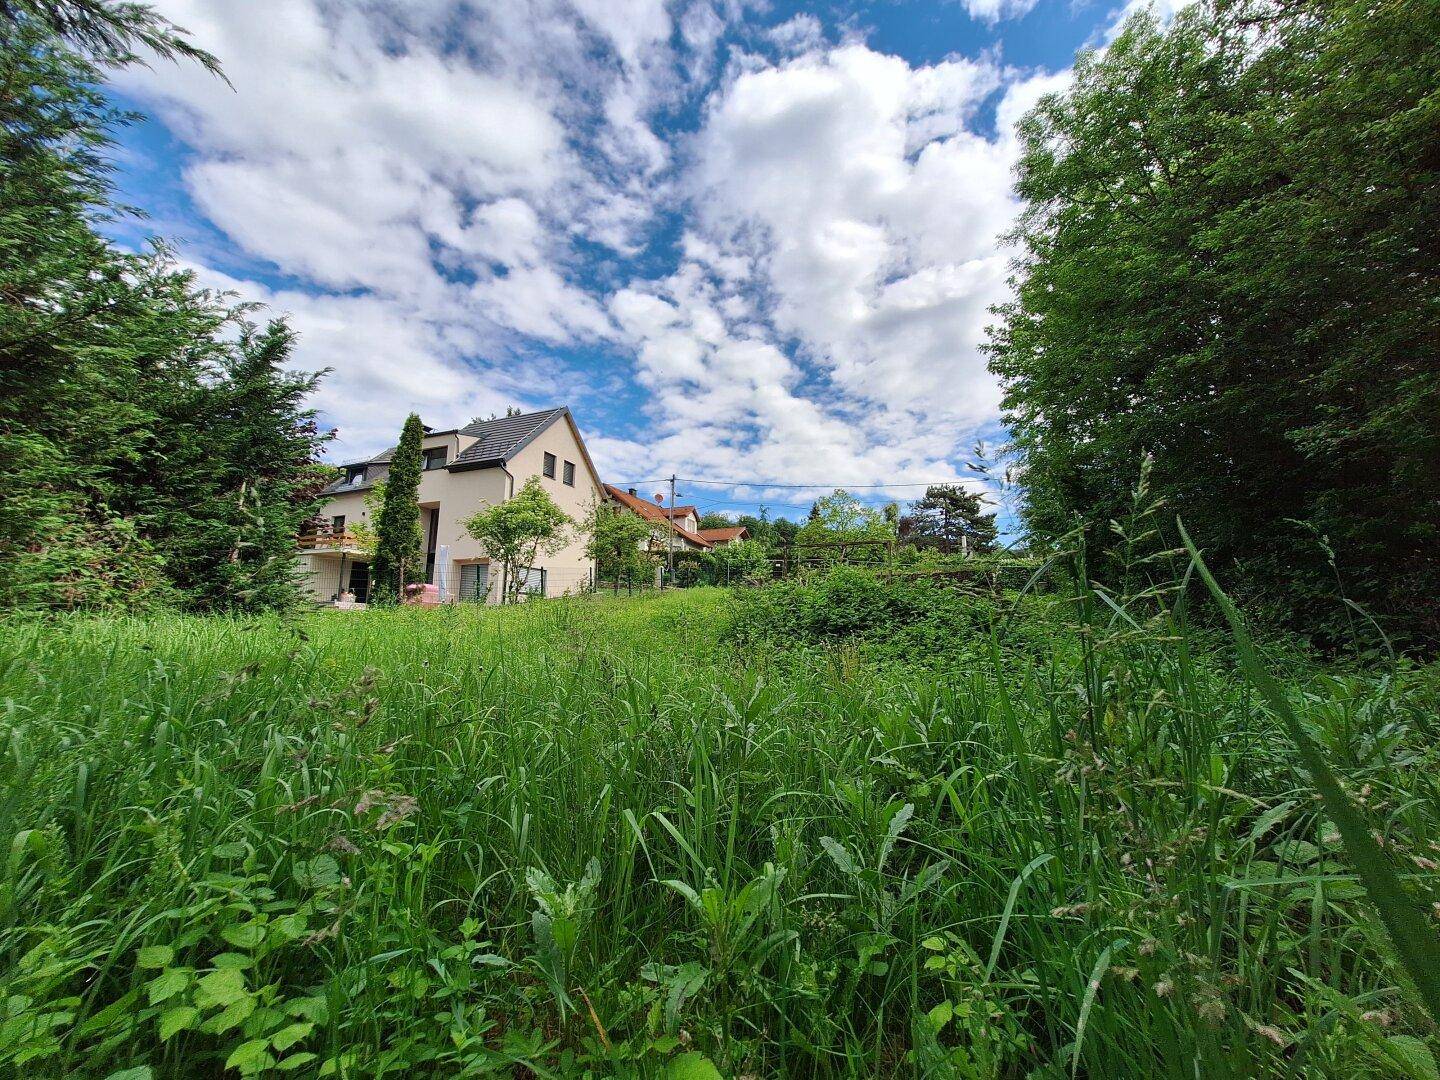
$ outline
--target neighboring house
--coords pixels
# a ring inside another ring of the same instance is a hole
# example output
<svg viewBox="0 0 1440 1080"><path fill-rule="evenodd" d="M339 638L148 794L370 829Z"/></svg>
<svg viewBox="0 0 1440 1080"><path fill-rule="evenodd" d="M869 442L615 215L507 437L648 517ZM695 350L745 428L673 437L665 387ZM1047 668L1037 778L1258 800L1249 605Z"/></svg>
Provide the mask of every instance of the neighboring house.
<svg viewBox="0 0 1440 1080"><path fill-rule="evenodd" d="M722 547L749 539L748 529L743 526L733 526L709 529L697 529L697 534L714 547Z"/></svg>
<svg viewBox="0 0 1440 1080"><path fill-rule="evenodd" d="M662 504L657 504L664 515L677 525L692 533L699 534L699 513L697 507L690 505L667 507Z"/></svg>
<svg viewBox="0 0 1440 1080"><path fill-rule="evenodd" d="M709 551L714 545L697 532L698 514L694 506L669 508L639 496L635 488L623 489L606 483L604 490L612 501L655 525L648 542L648 550L659 555L669 550L680 551L688 550Z"/></svg>
<svg viewBox="0 0 1440 1080"><path fill-rule="evenodd" d="M423 459L419 498L426 581L438 587L441 600L499 600L502 595L501 569L466 532L464 522L476 512L510 498L531 476L538 476L558 506L578 522L583 522L606 495L568 407L559 408L474 423L462 428L427 432L422 443ZM372 530L364 495L388 473L393 447L372 459L344 464L342 476L321 494L325 500L316 534L300 537L301 559L311 597L322 604L350 598L364 604L369 594L369 554L360 547L352 527L363 522ZM527 573L521 589L532 595L553 596L580 591L593 581L594 562L585 555L586 538L577 534L569 545L555 555L543 557Z"/></svg>

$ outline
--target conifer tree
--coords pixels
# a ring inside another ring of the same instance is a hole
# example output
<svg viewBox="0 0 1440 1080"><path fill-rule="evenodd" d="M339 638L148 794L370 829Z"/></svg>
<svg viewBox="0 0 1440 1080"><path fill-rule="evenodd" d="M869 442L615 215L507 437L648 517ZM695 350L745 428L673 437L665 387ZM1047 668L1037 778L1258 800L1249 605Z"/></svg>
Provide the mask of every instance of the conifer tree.
<svg viewBox="0 0 1440 1080"><path fill-rule="evenodd" d="M371 569L371 594L377 602L393 602L403 598L406 585L424 581L424 561L422 551L418 491L422 468L423 425L418 415L412 412L405 422L398 445L391 459L380 516L376 526L377 538Z"/></svg>
<svg viewBox="0 0 1440 1080"><path fill-rule="evenodd" d="M284 372L292 335L280 322L260 331L244 309L197 288L193 276L178 270L162 244L140 255L114 248L95 226L120 214L106 152L117 128L134 118L115 109L101 86L106 70L140 62L139 51L217 66L147 5L57 0L0 1L0 253L0 607L74 608L178 603L199 608L287 606L300 597L292 576L297 525L311 511L323 436L302 403L314 380Z"/></svg>
<svg viewBox="0 0 1440 1080"><path fill-rule="evenodd" d="M944 552L962 551L974 554L988 553L994 550L997 534L994 513L984 513L984 506L978 494L958 485L930 485L924 497L911 503L910 538L921 545L932 545Z"/></svg>

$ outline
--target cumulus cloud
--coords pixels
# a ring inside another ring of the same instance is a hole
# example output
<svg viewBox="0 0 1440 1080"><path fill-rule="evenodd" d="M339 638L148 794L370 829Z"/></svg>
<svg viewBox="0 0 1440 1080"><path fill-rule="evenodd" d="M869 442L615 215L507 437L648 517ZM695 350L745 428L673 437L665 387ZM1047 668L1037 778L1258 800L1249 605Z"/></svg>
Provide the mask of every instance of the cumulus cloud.
<svg viewBox="0 0 1440 1080"><path fill-rule="evenodd" d="M871 49L853 26L837 38L808 13L752 34L741 25L762 6L747 0L527 0L483 5L437 0L336 5L320 0L165 0L163 11L222 59L235 89L189 68L126 73L125 89L153 108L187 148L182 180L195 205L251 265L269 266L263 282L201 269L206 280L290 313L300 336L299 364L332 368L318 404L341 427L341 455L384 445L410 408L441 424L515 405L542 407L563 399L578 407L596 459L615 478L666 473L820 485L965 480L964 448L995 431L999 397L980 350L989 306L1004 296L1007 254L998 241L1019 210L1011 188L1014 120L1067 74L1015 72L990 55L917 64ZM604 407L617 382L643 390L642 423L613 424ZM992 21L1028 11L1026 0L966 0L973 16Z"/></svg>
<svg viewBox="0 0 1440 1080"><path fill-rule="evenodd" d="M868 484L957 479L957 453L996 420L999 393L980 350L988 307L1003 296L1007 257L998 240L1019 211L1011 189L1014 118L1060 80L1052 76L1019 77L988 60L953 59L918 68L859 44L816 48L773 64L741 66L709 104L688 179L694 210L679 269L660 280L632 284L612 297L610 312L637 353L638 378L653 392L653 419L666 460L774 481ZM976 133L974 121L982 102L998 92L1000 128L994 137Z"/></svg>
<svg viewBox="0 0 1440 1080"><path fill-rule="evenodd" d="M507 369L498 359L545 365L547 347L606 340L616 332L600 298L586 283L582 244L626 254L639 248L656 205L654 177L669 164L669 149L650 127L650 111L679 92L686 67L671 45L673 18L663 0L640 0L619 7L591 0L532 0L480 7L436 0L345 6L314 0L167 0L162 11L223 60L232 88L192 67L127 70L121 86L151 107L188 148L182 179L195 206L249 261L296 285L276 291L255 280L233 283L242 295L266 297L290 314L301 335L299 364L332 367L322 402L349 441L378 415L387 430L409 409L433 400L428 417L450 422L483 392L467 391L452 402L409 387L406 372L424 374L426 386L461 386ZM355 352L329 348L343 336Z"/></svg>
<svg viewBox="0 0 1440 1080"><path fill-rule="evenodd" d="M962 4L971 17L981 22L992 25L1002 20L1022 17L1036 6L1039 0L961 0Z"/></svg>

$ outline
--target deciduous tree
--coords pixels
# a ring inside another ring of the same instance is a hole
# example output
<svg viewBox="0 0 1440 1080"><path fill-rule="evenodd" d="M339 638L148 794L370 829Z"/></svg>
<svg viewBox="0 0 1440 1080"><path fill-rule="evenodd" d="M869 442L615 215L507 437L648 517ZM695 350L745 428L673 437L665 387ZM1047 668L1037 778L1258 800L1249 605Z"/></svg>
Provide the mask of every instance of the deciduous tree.
<svg viewBox="0 0 1440 1080"><path fill-rule="evenodd" d="M645 546L654 533L655 525L636 514L611 503L601 503L593 509L589 523L586 550L587 557L596 560L599 581L646 583L653 575L654 557L646 552Z"/></svg>
<svg viewBox="0 0 1440 1080"><path fill-rule="evenodd" d="M1108 522L1123 515L1144 454L1153 455L1152 489L1235 581L1308 626L1343 612L1321 536L1336 553L1345 590L1415 633L1440 633L1440 334L1440 50L1440 8L1433 4L1201 0L1163 29L1146 17L1133 18L1106 51L1080 57L1070 91L1045 98L1021 123L1017 190L1028 206L1014 235L1020 246L1015 299L1001 308L991 342L992 366L1005 383L1004 411L1024 464L1024 519L1035 535L1054 536L1087 522L1092 544L1113 543Z"/></svg>
<svg viewBox="0 0 1440 1080"><path fill-rule="evenodd" d="M475 513L465 524L468 533L482 544L488 555L501 564L504 574L503 596L506 603L519 600L523 571L533 567L541 556L556 553L570 542L576 523L557 505L536 476L531 476L511 498Z"/></svg>

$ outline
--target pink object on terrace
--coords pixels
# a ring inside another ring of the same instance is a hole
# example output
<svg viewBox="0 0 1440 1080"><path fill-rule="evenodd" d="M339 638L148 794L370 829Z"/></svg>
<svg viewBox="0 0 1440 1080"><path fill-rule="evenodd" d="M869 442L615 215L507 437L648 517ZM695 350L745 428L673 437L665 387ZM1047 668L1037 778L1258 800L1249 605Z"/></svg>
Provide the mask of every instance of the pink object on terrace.
<svg viewBox="0 0 1440 1080"><path fill-rule="evenodd" d="M433 584L414 584L407 586L406 603L414 604L422 606L437 606L440 601L438 585Z"/></svg>

